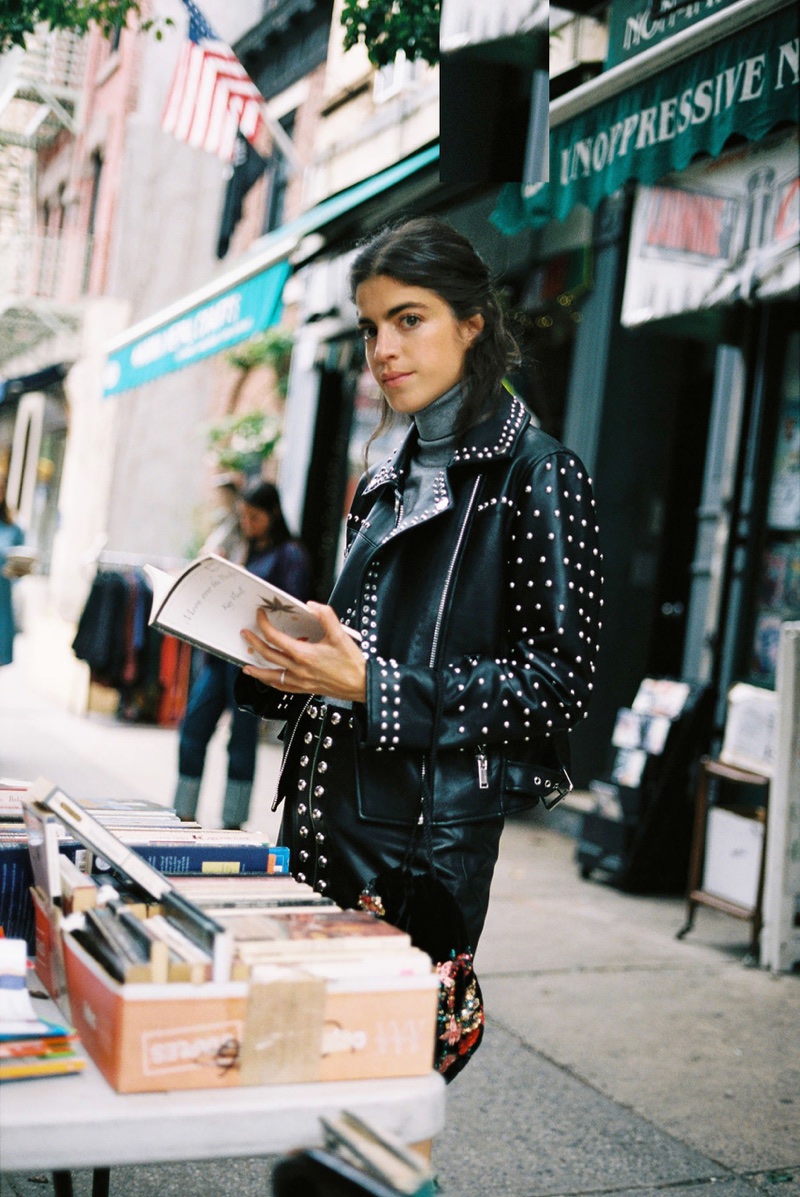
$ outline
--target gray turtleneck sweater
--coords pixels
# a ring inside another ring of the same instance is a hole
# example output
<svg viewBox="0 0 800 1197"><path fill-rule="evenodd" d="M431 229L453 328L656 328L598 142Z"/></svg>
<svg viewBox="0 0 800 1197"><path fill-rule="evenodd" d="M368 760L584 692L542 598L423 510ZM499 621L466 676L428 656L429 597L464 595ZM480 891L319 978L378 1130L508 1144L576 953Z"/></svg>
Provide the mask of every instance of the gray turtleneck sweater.
<svg viewBox="0 0 800 1197"><path fill-rule="evenodd" d="M462 386L458 383L427 407L415 413L414 418L418 435L418 443L410 465L403 492L403 512L402 519L404 523L416 512L433 506L433 480L451 460L457 443L457 438L454 429L462 399Z"/></svg>

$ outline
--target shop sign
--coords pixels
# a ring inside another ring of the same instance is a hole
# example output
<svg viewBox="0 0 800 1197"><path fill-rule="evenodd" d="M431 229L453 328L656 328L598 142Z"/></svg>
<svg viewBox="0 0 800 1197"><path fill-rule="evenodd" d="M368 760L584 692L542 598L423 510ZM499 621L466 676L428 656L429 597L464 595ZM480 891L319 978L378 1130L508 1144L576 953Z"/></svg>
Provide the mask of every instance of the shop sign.
<svg viewBox="0 0 800 1197"><path fill-rule="evenodd" d="M634 206L621 323L628 327L688 312L790 293L800 285L800 191L798 134L728 153L715 161L683 172L678 186L639 187Z"/></svg>
<svg viewBox="0 0 800 1197"><path fill-rule="evenodd" d="M550 182L524 188L508 184L491 219L503 232L510 233L554 219L563 220L578 203L594 210L600 201L634 178L644 184L655 184L672 172L684 170L698 154L719 155L730 136L737 134L757 142L781 121L796 124L800 73L800 54L797 10L788 7L718 43L550 129Z"/></svg>
<svg viewBox="0 0 800 1197"><path fill-rule="evenodd" d="M292 268L285 261L257 274L109 354L104 371L104 396L109 397L152 381L157 378L219 352L276 323L281 315L283 286Z"/></svg>
<svg viewBox="0 0 800 1197"><path fill-rule="evenodd" d="M728 6L734 0L697 0L693 3L678 6L670 3L662 3L660 16L654 16L652 0L614 0L611 6L608 35L609 41L605 69L613 67Z"/></svg>

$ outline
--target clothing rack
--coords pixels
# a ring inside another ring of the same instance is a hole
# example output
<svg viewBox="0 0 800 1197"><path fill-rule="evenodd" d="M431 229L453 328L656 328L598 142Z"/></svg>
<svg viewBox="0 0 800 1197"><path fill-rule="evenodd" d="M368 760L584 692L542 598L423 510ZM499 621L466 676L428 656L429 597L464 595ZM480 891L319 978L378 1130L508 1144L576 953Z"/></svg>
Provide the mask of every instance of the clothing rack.
<svg viewBox="0 0 800 1197"><path fill-rule="evenodd" d="M140 568L147 564L166 571L181 569L187 564L187 559L169 556L147 555L138 553L104 550L94 556L87 564L93 564L98 568L117 568L121 567Z"/></svg>
<svg viewBox="0 0 800 1197"><path fill-rule="evenodd" d="M185 710L191 667L191 649L173 638L153 634L147 618L151 603L152 588L142 572L146 564L171 571L185 567L186 558L111 550L96 544L82 559L81 564L91 575L92 581L72 646L75 655L89 665L91 681L121 693L118 717L126 721L156 722L165 726L176 726Z"/></svg>

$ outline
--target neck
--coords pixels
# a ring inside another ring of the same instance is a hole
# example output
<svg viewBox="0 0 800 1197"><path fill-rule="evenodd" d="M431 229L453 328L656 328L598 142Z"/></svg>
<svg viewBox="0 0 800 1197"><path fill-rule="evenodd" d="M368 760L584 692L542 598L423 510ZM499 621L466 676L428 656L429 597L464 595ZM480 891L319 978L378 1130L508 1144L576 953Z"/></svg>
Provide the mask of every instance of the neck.
<svg viewBox="0 0 800 1197"><path fill-rule="evenodd" d="M453 436L463 397L462 383L458 382L426 407L413 415L420 441L427 442L442 440Z"/></svg>

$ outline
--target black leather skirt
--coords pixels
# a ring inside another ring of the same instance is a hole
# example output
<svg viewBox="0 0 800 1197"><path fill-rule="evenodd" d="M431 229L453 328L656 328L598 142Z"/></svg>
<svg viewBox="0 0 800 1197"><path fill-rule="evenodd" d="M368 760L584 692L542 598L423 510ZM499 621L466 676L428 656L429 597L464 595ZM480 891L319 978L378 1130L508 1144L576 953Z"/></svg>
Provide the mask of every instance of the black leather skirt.
<svg viewBox="0 0 800 1197"><path fill-rule="evenodd" d="M359 812L356 743L357 733L350 710L329 700L310 699L295 725L287 727L285 757L277 796L284 802L280 842L289 848L291 873L346 909L357 906L359 895L378 873L404 863L412 836L416 840L410 864L414 872L429 872L426 851L420 835L411 827L367 819ZM451 890L463 912L474 951L484 924L503 820L496 817L485 821L434 827L432 848L435 874Z"/></svg>

